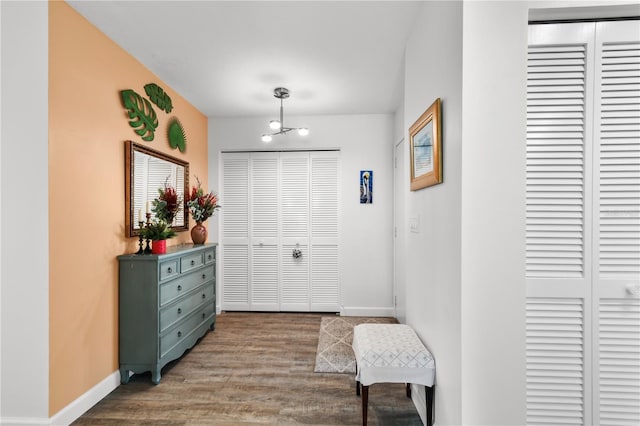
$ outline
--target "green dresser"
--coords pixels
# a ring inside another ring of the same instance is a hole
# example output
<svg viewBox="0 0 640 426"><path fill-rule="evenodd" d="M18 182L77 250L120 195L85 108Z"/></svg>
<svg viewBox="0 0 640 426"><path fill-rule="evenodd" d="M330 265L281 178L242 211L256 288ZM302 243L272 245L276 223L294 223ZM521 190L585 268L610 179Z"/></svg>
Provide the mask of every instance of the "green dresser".
<svg viewBox="0 0 640 426"><path fill-rule="evenodd" d="M210 329L214 330L216 317L215 305L216 244L186 245L167 248L167 253L162 255L118 255L119 267L119 358L121 381L125 385L129 380L130 372L137 373L151 371L153 384L158 384L161 377L161 369L169 362L178 358Z"/></svg>

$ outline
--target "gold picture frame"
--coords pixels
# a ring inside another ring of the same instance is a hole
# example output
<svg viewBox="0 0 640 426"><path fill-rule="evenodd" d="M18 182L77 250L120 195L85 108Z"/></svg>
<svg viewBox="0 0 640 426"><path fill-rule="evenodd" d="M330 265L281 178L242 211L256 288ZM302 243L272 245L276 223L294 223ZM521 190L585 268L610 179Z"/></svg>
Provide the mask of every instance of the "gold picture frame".
<svg viewBox="0 0 640 426"><path fill-rule="evenodd" d="M438 184L442 182L442 146L441 123L441 99L437 98L434 102L418 119L409 129L410 139L410 157L411 165L410 190L415 191L427 187Z"/></svg>

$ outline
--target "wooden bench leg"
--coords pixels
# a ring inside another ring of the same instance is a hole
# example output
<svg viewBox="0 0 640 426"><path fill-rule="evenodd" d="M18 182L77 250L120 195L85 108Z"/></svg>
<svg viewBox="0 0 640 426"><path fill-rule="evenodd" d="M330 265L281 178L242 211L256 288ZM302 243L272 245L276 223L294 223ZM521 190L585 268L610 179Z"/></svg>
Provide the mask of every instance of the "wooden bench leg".
<svg viewBox="0 0 640 426"><path fill-rule="evenodd" d="M367 425L367 421L368 401L368 392L369 386L362 386L362 425L365 426Z"/></svg>
<svg viewBox="0 0 640 426"><path fill-rule="evenodd" d="M406 383L406 394L407 398L411 398L411 385L410 383Z"/></svg>
<svg viewBox="0 0 640 426"><path fill-rule="evenodd" d="M360 396L360 384L359 380L356 380L356 395L359 396ZM357 375L357 371L358 371L357 367L357 363L356 366L356 377Z"/></svg>
<svg viewBox="0 0 640 426"><path fill-rule="evenodd" d="M434 414L434 386L429 387L425 385L426 413L426 426L433 426Z"/></svg>

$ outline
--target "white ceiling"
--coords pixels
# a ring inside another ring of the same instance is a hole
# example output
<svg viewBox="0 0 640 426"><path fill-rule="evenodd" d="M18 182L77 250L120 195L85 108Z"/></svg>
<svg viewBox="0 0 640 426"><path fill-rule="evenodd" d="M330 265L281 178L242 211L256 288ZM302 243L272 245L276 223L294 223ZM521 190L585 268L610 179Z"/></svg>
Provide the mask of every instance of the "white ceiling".
<svg viewBox="0 0 640 426"><path fill-rule="evenodd" d="M206 115L222 117L269 115L277 114L280 102L273 97L273 88L281 86L290 89L291 97L284 102L286 115L390 113L397 108L402 90L404 46L422 1L67 1L71 6Z"/></svg>

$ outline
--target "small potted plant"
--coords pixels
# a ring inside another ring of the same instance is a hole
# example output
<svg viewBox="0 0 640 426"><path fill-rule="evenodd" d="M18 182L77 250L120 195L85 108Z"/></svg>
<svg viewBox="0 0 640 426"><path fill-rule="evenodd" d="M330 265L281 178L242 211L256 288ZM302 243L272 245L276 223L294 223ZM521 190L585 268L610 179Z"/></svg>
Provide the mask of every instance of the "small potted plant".
<svg viewBox="0 0 640 426"><path fill-rule="evenodd" d="M166 253L166 240L175 236L176 233L165 220L155 220L150 223L140 231L143 238L152 240L152 254L162 254Z"/></svg>
<svg viewBox="0 0 640 426"><path fill-rule="evenodd" d="M216 209L220 208L221 206L217 204L218 199L216 194L213 192L205 193L197 176L196 175L197 186L194 186L187 200L187 206L196 224L191 231L191 236L194 244L202 244L206 241L208 232L206 228L201 224L214 214Z"/></svg>

